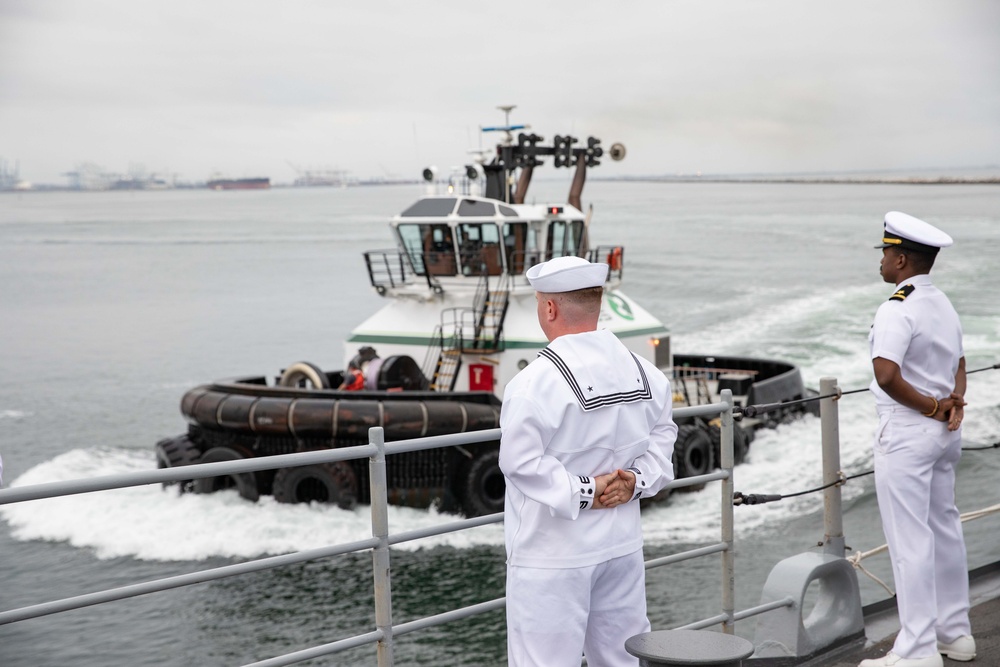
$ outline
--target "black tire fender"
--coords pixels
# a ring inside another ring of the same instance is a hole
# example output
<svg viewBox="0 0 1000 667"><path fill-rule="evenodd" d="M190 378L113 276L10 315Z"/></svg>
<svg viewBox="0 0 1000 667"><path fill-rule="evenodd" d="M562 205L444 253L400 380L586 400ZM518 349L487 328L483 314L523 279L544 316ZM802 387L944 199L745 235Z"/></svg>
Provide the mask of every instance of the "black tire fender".
<svg viewBox="0 0 1000 667"><path fill-rule="evenodd" d="M674 459L675 477L678 479L697 476L706 474L713 469L713 450L712 441L707 429L696 424L687 424L679 426L674 449Z"/></svg>
<svg viewBox="0 0 1000 667"><path fill-rule="evenodd" d="M197 463L201 452L197 447L185 434L174 438L163 439L156 443L155 448L158 469L165 469ZM181 493L193 491L193 480L181 480L179 484ZM167 488L179 482L163 482L162 487Z"/></svg>
<svg viewBox="0 0 1000 667"><path fill-rule="evenodd" d="M335 503L339 508L349 510L355 508L358 502L358 487L356 475L350 465L345 462L335 462L279 469L273 480L273 495L276 500L283 503L314 502Z"/></svg>
<svg viewBox="0 0 1000 667"><path fill-rule="evenodd" d="M300 361L292 364L285 369L279 379L278 385L282 387L298 387L304 381L309 382L315 389L330 389L329 381L325 373L316 365L309 362L304 362Z"/></svg>
<svg viewBox="0 0 1000 667"><path fill-rule="evenodd" d="M751 436L749 432L738 424L734 424L734 432L733 436L734 440L734 465L738 465L744 462L749 451ZM721 426L711 422L708 427L712 442L714 461L714 466L719 467L721 460Z"/></svg>
<svg viewBox="0 0 1000 667"><path fill-rule="evenodd" d="M481 516L503 511L505 494L505 480L499 465L499 443L477 447L470 446L473 456L466 466L460 489L462 509L467 517Z"/></svg>
<svg viewBox="0 0 1000 667"><path fill-rule="evenodd" d="M229 475L224 475L216 477L196 479L193 483L193 489L195 493L211 493L222 490L235 487L243 498L256 503L259 499L259 492L254 473L248 472ZM234 461L254 457L253 453L248 449L239 445L229 445L209 448L196 463L209 463L225 461Z"/></svg>

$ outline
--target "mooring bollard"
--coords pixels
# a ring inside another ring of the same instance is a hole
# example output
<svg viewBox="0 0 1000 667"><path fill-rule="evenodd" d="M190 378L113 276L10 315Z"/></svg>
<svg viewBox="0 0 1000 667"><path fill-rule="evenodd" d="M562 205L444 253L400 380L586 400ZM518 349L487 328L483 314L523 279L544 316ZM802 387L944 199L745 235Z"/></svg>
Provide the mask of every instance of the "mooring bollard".
<svg viewBox="0 0 1000 667"><path fill-rule="evenodd" d="M639 658L641 667L670 667L691 666L714 667L741 667L743 658L750 656L754 651L754 646L750 641L736 636L715 632L700 630L665 630L645 633L631 637L626 641L625 648L630 654Z"/></svg>

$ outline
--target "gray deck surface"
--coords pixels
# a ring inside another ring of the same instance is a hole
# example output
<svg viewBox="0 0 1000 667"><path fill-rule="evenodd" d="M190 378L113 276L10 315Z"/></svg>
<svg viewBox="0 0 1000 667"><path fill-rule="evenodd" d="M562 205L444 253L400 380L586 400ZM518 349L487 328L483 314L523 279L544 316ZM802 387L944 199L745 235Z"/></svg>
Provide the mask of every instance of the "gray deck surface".
<svg viewBox="0 0 1000 667"><path fill-rule="evenodd" d="M971 614L972 631L976 641L977 656L974 661L968 663L953 661L946 658L944 662L946 667L961 665L969 665L973 667L1000 667L1000 598L993 598L973 607ZM855 650L830 661L809 663L811 667L856 667L861 659L880 657L890 650L896 633L860 650ZM894 609L891 616L895 618Z"/></svg>
<svg viewBox="0 0 1000 667"><path fill-rule="evenodd" d="M1000 564L995 563L970 574L970 598L973 606L970 615L973 634L976 641L977 656L973 662L959 662L944 658L944 667L957 667L965 664L971 667L1000 667ZM831 653L798 663L797 667L856 667L862 659L880 657L890 650L899 628L895 605L890 603L881 611L866 610L865 621L866 641ZM785 667L791 663L784 660L752 659L744 660L745 667Z"/></svg>

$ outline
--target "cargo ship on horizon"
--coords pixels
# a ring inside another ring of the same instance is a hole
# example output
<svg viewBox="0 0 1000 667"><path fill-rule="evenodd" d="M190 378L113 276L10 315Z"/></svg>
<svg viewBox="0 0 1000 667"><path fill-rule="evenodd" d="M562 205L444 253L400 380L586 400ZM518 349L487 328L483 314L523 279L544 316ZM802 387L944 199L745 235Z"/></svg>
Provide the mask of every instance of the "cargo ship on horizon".
<svg viewBox="0 0 1000 667"><path fill-rule="evenodd" d="M216 190L245 190L268 189L271 187L269 178L265 177L261 178L222 179L218 178L207 181L206 185L209 189Z"/></svg>

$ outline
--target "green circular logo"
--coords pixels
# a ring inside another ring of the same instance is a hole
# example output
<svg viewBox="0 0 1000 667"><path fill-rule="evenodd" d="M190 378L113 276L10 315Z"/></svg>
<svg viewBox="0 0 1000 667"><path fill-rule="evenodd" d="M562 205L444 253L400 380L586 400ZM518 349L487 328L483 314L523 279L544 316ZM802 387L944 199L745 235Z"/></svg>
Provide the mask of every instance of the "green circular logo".
<svg viewBox="0 0 1000 667"><path fill-rule="evenodd" d="M630 320L634 320L635 318L628 303L621 297L615 294L608 294L606 297L608 304L614 313L623 319Z"/></svg>

